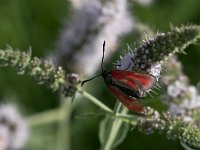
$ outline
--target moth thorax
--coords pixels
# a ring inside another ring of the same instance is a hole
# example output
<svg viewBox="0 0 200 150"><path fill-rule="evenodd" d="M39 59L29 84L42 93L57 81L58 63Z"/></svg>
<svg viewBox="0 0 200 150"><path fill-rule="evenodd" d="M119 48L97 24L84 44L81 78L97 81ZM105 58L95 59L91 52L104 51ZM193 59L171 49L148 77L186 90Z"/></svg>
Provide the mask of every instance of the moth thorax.
<svg viewBox="0 0 200 150"><path fill-rule="evenodd" d="M144 91L139 91L138 94L139 98L145 98L147 95L148 94Z"/></svg>
<svg viewBox="0 0 200 150"><path fill-rule="evenodd" d="M108 72L103 72L102 77L103 77L106 84L112 84L113 83L111 74Z"/></svg>

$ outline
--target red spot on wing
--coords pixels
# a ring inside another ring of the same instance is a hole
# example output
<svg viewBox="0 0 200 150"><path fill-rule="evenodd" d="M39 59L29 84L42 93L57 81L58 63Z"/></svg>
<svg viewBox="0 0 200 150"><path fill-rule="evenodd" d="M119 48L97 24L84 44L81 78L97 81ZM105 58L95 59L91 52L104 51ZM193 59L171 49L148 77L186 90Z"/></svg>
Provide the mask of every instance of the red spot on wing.
<svg viewBox="0 0 200 150"><path fill-rule="evenodd" d="M111 75L112 73L112 78L115 83L120 85L123 86L137 90L138 90L138 88L143 91L145 91L151 88L155 85L156 81L157 81L155 77L151 75L147 74L133 72L121 70L112 70Z"/></svg>
<svg viewBox="0 0 200 150"><path fill-rule="evenodd" d="M111 91L118 100L130 110L139 114L144 114L145 112L146 111L144 106L137 102L139 101L135 100L137 99L131 98L124 93L120 91L117 87L113 86L108 86Z"/></svg>

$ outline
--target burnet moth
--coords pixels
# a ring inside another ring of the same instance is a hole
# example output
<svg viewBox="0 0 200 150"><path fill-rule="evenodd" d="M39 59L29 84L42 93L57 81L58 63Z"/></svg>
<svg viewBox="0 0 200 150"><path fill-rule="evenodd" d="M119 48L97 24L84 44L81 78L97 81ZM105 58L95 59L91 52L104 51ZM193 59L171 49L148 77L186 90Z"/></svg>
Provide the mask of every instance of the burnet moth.
<svg viewBox="0 0 200 150"><path fill-rule="evenodd" d="M93 77L93 78L86 80L83 81L81 85L82 87L84 83L94 79L95 78L101 76L103 77L105 83L110 90L118 100L130 110L136 113L141 114L145 114L146 110L144 106L138 102L138 99L145 98L147 95L147 91L152 89L151 88L156 84L157 80L156 77L153 76L149 74L140 73L123 70L116 70L106 71L103 69L103 65L105 48L105 42L104 40L103 47L103 55L101 65L102 73Z"/></svg>

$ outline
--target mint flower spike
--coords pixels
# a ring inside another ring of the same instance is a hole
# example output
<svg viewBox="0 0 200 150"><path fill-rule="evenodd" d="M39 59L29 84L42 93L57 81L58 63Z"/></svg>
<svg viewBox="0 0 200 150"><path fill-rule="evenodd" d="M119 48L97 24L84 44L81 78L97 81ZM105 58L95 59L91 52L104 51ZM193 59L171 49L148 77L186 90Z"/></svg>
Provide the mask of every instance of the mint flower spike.
<svg viewBox="0 0 200 150"><path fill-rule="evenodd" d="M196 25L185 25L187 26L175 27L171 27L170 31L169 31L165 33L159 33L154 37L148 40L144 41L142 45L135 49L130 51L126 54L118 61L117 65L117 69L124 70L130 70L130 71L146 73L154 75L155 77L159 77L161 69L161 65L164 61L168 59L169 55L170 57L174 52L185 53L184 50L187 46L193 43L195 43L200 36L200 27Z"/></svg>
<svg viewBox="0 0 200 150"><path fill-rule="evenodd" d="M148 107L148 116L143 118L140 118L138 122L137 127L139 131L144 133L148 135L153 133L156 131L158 131L160 133L165 133L168 139L175 140L179 140L183 145L183 143L189 147L197 149L200 149L200 132L198 128L189 121L185 120L185 118L181 116L173 116L168 113L164 113L160 114L155 110L151 109L153 108Z"/></svg>
<svg viewBox="0 0 200 150"><path fill-rule="evenodd" d="M62 67L57 67L49 60L44 60L40 59L37 57L31 58L32 53L30 48L27 52L22 52L18 50L13 50L12 47L8 46L5 50L0 50L0 66L8 66L12 67L16 69L18 74L22 74L27 73L31 76L35 78L39 84L46 84L54 91L59 90L66 96L70 96L74 95L76 91L76 87L78 83L79 79L78 75L70 74L66 75L66 74ZM63 92L63 89L65 89L65 92Z"/></svg>

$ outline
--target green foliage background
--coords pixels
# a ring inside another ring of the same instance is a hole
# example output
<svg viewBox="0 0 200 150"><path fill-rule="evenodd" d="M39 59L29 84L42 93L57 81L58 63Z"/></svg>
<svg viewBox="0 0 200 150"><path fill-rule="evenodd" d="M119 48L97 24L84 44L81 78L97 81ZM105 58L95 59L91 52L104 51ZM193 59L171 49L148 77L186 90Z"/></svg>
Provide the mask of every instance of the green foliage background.
<svg viewBox="0 0 200 150"><path fill-rule="evenodd" d="M68 1L64 0L0 0L0 48L4 49L7 43L8 44L21 50L27 50L31 45L33 52L33 56L45 57L46 55L55 50L55 43L61 30L64 21L69 18L70 6ZM15 101L18 105L22 113L27 117L31 115L58 107L59 103L59 98L58 93L53 93L44 86L38 86L34 80L28 76L18 76L14 70L7 68L0 68L0 96L2 101ZM167 0L155 0L152 5L143 7L132 0L129 1L131 11L137 19L151 27L153 30L166 31L169 29L169 24L178 25L190 23L200 24L200 0ZM75 109L71 119L71 141L72 149L80 150L83 149L90 150L98 149L99 147L98 133L99 123L102 117L86 117L77 119L75 116L83 113L96 111L96 106L83 99L84 103L80 102ZM133 149L142 150L151 148L155 150L166 149L182 149L178 141L171 141L167 140L166 136L158 133L147 136L134 130L129 132L125 140L117 149ZM55 149L57 124L51 124L42 126L32 129L32 135L27 145L27 149L35 150L46 149L51 150ZM200 72L199 68L200 64L200 55L199 46L190 46L187 50L187 56L182 55L178 56L183 63L184 71L190 78L193 84L197 84L200 78ZM94 83L99 82L99 90L95 90L89 89L91 93L98 97L100 100L103 96L107 95L106 99L110 99L113 101L104 101L104 103L112 107L114 103L114 99L104 86L103 82L99 81L94 81ZM134 36L128 37L123 39L120 48L126 47L126 43L137 41ZM155 100L148 104L158 109L163 106L158 105L158 101ZM112 62L111 62L107 66L111 66Z"/></svg>

